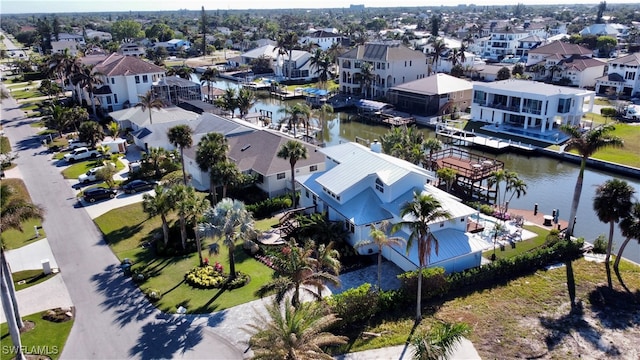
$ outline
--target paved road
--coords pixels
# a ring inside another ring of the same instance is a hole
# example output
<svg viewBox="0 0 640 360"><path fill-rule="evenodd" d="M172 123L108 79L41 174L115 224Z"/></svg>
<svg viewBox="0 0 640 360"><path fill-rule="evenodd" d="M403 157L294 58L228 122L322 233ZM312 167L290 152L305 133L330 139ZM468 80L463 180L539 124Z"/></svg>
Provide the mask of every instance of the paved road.
<svg viewBox="0 0 640 360"><path fill-rule="evenodd" d="M77 317L62 355L62 359L194 358L239 359L243 357L243 352L215 333L211 327L191 323L190 319L163 315L150 304L128 278L122 277L117 266L118 260L103 240L101 235L85 209L78 207L74 192L40 143L35 129L28 125L33 120L25 118L13 99L2 100L2 123L5 133L11 140L13 149L20 153L16 162L20 168L33 201L45 207L46 217L43 223L48 239L77 312Z"/></svg>

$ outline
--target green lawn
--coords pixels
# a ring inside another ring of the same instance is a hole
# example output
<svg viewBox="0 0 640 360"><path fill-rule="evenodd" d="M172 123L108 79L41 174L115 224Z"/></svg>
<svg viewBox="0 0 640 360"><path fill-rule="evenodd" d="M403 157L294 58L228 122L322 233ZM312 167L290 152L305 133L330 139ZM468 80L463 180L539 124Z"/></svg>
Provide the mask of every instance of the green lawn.
<svg viewBox="0 0 640 360"><path fill-rule="evenodd" d="M56 274L52 272L47 275L46 276L41 268L37 270L25 270L17 272L12 274L15 288L16 292L17 291L36 285L45 281L56 275ZM26 281L22 284L19 284L20 281Z"/></svg>
<svg viewBox="0 0 640 360"><path fill-rule="evenodd" d="M41 312L27 316L23 316L23 320L27 321L31 321L35 323L35 327L31 330L21 334L21 341L28 353L32 350L40 349L40 354L49 356L53 360L58 359L63 349L73 324L73 320L58 323L45 320L41 318ZM12 346L7 323L3 323L0 327L1 338L3 346ZM6 354L3 347L2 355L3 359L12 357L15 353Z"/></svg>
<svg viewBox="0 0 640 360"><path fill-rule="evenodd" d="M105 236L105 240L119 259L130 258L135 264L132 269L146 272L152 276L141 285L141 289L153 288L160 291L164 296L156 304L159 309L169 312L175 312L176 308L181 305L187 308L189 312L206 313L224 309L257 299L253 294L260 286L272 278L274 271L245 254L240 243L235 250L236 270L250 275L251 279L250 283L244 287L228 291L216 289L207 290L195 289L184 282L184 273L198 265L198 258L196 253L185 256L173 257L155 257L151 248L143 247L142 243L153 241L154 234L161 234L161 222L159 218L148 219L142 208L142 204L138 203L112 210L94 220ZM210 263L221 262L226 272L229 268L227 247L222 246L219 255L209 255L207 250L203 251L203 257L209 258ZM208 250L208 245L212 243L213 239L203 239L203 248Z"/></svg>
<svg viewBox="0 0 640 360"><path fill-rule="evenodd" d="M22 223L23 231L12 229L7 230L2 233L2 242L6 250L15 249L26 245L43 238L47 236L42 226L41 221L36 219L30 219ZM25 186L21 179L3 179L1 182L8 185L13 189L14 193L12 196L23 199L30 202L31 199ZM40 236L36 239L35 234L34 226L38 226Z"/></svg>
<svg viewBox="0 0 640 360"><path fill-rule="evenodd" d="M524 241L516 242L516 247L507 246L503 251L498 245L495 251L496 259L506 258L510 258L538 247L544 244L549 231L545 229L535 226L526 225L523 229L536 233L536 237ZM489 260L494 253L493 249L483 252L483 257Z"/></svg>
<svg viewBox="0 0 640 360"><path fill-rule="evenodd" d="M37 90L37 86L33 84L33 86L27 88L30 90L16 90L11 92L11 96L16 100L27 99L37 97L47 96L46 95Z"/></svg>
<svg viewBox="0 0 640 360"><path fill-rule="evenodd" d="M96 160L91 160L75 163L62 171L62 174L65 179L76 179L82 174L86 173L90 169L99 166L103 165L102 159L98 159ZM115 162L117 172L124 169L124 164L119 160Z"/></svg>
<svg viewBox="0 0 640 360"><path fill-rule="evenodd" d="M8 137L2 136L0 136L0 154L5 154L11 152L11 145L9 140Z"/></svg>

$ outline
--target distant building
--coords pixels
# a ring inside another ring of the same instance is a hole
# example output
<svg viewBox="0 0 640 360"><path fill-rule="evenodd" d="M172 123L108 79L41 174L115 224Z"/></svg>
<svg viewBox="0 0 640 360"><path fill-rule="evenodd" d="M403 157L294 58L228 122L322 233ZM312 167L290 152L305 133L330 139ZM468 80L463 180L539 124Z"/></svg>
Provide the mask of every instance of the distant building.
<svg viewBox="0 0 640 360"><path fill-rule="evenodd" d="M427 116L439 115L453 111L455 109L462 111L471 105L471 101L472 87L472 83L463 79L459 79L443 73L439 73L425 78L405 83L391 88L388 93L387 98L390 103L394 105L396 109L418 115Z"/></svg>
<svg viewBox="0 0 640 360"><path fill-rule="evenodd" d="M202 100L202 89L200 84L174 76L169 76L161 78L157 83L152 85L152 90L156 97L162 99L167 104L177 105L181 102L191 100Z"/></svg>
<svg viewBox="0 0 640 360"><path fill-rule="evenodd" d="M299 39L299 43L304 44L314 44L324 51L328 50L332 46L335 44L345 45L344 41L344 37L336 33L329 32L322 30L318 30L310 34L303 36Z"/></svg>
<svg viewBox="0 0 640 360"><path fill-rule="evenodd" d="M640 96L640 52L638 52L610 60L607 64L607 70L605 75L596 79L595 91L600 95L617 94L624 97L636 97Z"/></svg>
<svg viewBox="0 0 640 360"><path fill-rule="evenodd" d="M146 48L143 46L136 43L124 43L119 46L117 53L127 56L141 57L145 56L146 52Z"/></svg>

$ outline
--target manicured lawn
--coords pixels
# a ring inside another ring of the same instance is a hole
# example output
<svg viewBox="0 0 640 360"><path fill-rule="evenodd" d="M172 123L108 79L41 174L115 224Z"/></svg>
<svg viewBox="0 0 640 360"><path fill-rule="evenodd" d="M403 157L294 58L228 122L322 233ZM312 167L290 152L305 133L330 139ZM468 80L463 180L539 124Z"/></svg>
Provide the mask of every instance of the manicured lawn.
<svg viewBox="0 0 640 360"><path fill-rule="evenodd" d="M615 129L611 134L619 137L624 140L624 147L620 149L614 148L609 148L600 150L594 154L594 158L635 167L640 168L640 141L640 126L636 126L628 124L619 123L615 125Z"/></svg>
<svg viewBox="0 0 640 360"><path fill-rule="evenodd" d="M26 270L17 272L12 274L15 288L16 292L17 291L36 285L47 280L56 275L55 273L50 273L47 275L44 274L43 270L39 269L40 270ZM25 281L25 284L17 284L21 281Z"/></svg>
<svg viewBox="0 0 640 360"><path fill-rule="evenodd" d="M80 175L85 173L92 168L104 165L101 158L96 160L91 160L75 163L62 171L62 174L65 179L77 179ZM124 164L119 160L115 162L117 172L124 169Z"/></svg>
<svg viewBox="0 0 640 360"><path fill-rule="evenodd" d="M34 219L30 219L22 223L23 232L13 229L6 230L2 234L2 242L7 250L18 248L31 243L46 236L40 220ZM23 199L30 202L31 199L25 186L21 179L3 179L1 184L7 184L12 188L14 192L12 196ZM35 239L35 233L34 226L38 226L39 228L40 237Z"/></svg>
<svg viewBox="0 0 640 360"><path fill-rule="evenodd" d="M35 84L28 87L29 90L26 90L27 88L24 90L16 90L11 92L11 96L16 100L27 99L37 97L47 96L46 95L37 90L37 84L36 86Z"/></svg>
<svg viewBox="0 0 640 360"><path fill-rule="evenodd" d="M504 250L500 250L500 245L497 246L495 251L496 259L506 258L510 258L518 255L538 247L544 244L549 231L537 226L527 226L529 225L523 227L529 231L536 233L537 237L523 241L517 242L515 249L508 245ZM489 259L490 259L495 250L491 249L483 252L483 257Z"/></svg>
<svg viewBox="0 0 640 360"><path fill-rule="evenodd" d="M0 136L0 154L5 154L10 152L12 148L10 142L8 138L4 136Z"/></svg>
<svg viewBox="0 0 640 360"><path fill-rule="evenodd" d="M159 309L169 312L175 312L178 306L183 305L190 312L206 313L224 309L257 299L253 294L260 286L272 278L273 270L245 254L239 242L235 252L236 270L248 274L251 278L250 283L238 289L223 291L216 289L203 290L193 288L184 282L184 273L198 265L198 257L196 253L183 256L169 257L155 256L153 247L142 247L143 243L152 242L156 234L161 237L161 220L157 218L149 219L142 209L141 202L113 210L97 218L96 223L103 233L108 244L119 259L130 258L135 264L132 269L147 272L151 277L140 286L143 290L151 288L161 291L163 298L155 304ZM227 272L229 268L227 247L222 246L219 255L210 255L207 250L213 239L208 238L203 240L203 257L208 257L210 263L220 262ZM175 216L170 220L175 222Z"/></svg>
<svg viewBox="0 0 640 360"><path fill-rule="evenodd" d="M55 360L59 358L71 330L73 324L73 320L58 323L45 320L41 318L41 312L27 316L23 316L23 320L27 321L31 321L35 323L35 327L30 331L21 334L21 341L28 353L32 350L40 349L42 355L46 355ZM8 347L12 345L8 329L7 323L3 323L0 327L2 345ZM8 359L15 355L15 351L10 354L6 354L3 348L2 356ZM43 351L48 353L42 353Z"/></svg>

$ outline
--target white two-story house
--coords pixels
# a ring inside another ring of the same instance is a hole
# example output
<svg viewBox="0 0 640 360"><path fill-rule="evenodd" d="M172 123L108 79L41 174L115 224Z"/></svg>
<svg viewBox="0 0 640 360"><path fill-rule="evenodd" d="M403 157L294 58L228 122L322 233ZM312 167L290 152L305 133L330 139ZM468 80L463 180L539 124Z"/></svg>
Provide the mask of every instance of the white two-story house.
<svg viewBox="0 0 640 360"><path fill-rule="evenodd" d="M413 50L398 42L371 42L363 45L359 45L338 57L340 67L339 88L342 93L360 95L370 98L384 98L389 88L411 81L423 78L428 75L427 56L421 51ZM373 78L368 86L361 81L361 67L364 62L371 64Z"/></svg>
<svg viewBox="0 0 640 360"><path fill-rule="evenodd" d="M449 272L459 271L480 265L481 251L488 244L466 232L467 218L475 213L475 210L463 204L455 197L429 184L435 180L431 173L420 167L380 152L380 143L373 142L371 149L356 143L351 142L320 149L325 158L326 170L295 178L301 184L300 207L313 207L317 213L325 213L329 220L343 223L350 234L349 243L354 245L361 240L370 239L371 225L378 225L383 221L388 221L393 224L403 221L399 211L403 205L413 200L414 192L430 194L438 200L443 208L451 213L451 220L439 219L430 224L433 235L439 242L440 248L438 254L432 253L429 266L442 266ZM407 251L406 244L383 248L382 255L406 271L415 270L419 265L416 242ZM360 254L373 254L378 250L375 245L356 248ZM393 235L408 239L411 230L404 228Z"/></svg>
<svg viewBox="0 0 640 360"><path fill-rule="evenodd" d="M555 41L528 51L527 72L532 75L533 80L540 80L583 88L586 87L594 87L596 83L596 78L601 77L604 72L606 63L592 57L592 51L581 46L560 41Z"/></svg>
<svg viewBox="0 0 640 360"><path fill-rule="evenodd" d="M165 77L165 69L154 64L135 57L113 53L94 67L92 72L100 74L102 81L102 85L95 90L94 95L99 101L101 107L109 112L127 107L133 106L139 102L139 97L147 93L151 88L154 82L157 82Z"/></svg>
<svg viewBox="0 0 640 360"><path fill-rule="evenodd" d="M588 112L592 111L595 92L587 90L559 86L527 80L510 79L491 83L474 83L472 97L471 116L473 120L489 123L508 132L535 138L545 141L554 141L545 137L556 136L559 125L579 125L585 112L584 107L585 101L589 100Z"/></svg>
<svg viewBox="0 0 640 360"><path fill-rule="evenodd" d="M324 51L328 50L332 45L337 44L343 45L343 36L335 33L322 30L317 30L312 33L302 36L299 40L299 44L314 44Z"/></svg>
<svg viewBox="0 0 640 360"><path fill-rule="evenodd" d="M621 95L627 97L637 97L640 93L640 52L638 52L615 59L611 60L607 63L607 68L606 75L596 79L596 85L595 89L598 94L607 95L612 93Z"/></svg>
<svg viewBox="0 0 640 360"><path fill-rule="evenodd" d="M317 75L312 71L310 61L311 55L309 52L300 50L291 50L291 58L289 58L289 53L285 54L279 54L279 49L274 45L268 44L248 51L240 55L240 61L237 65L250 65L254 60L263 58L269 60L271 68L278 80L310 80Z"/></svg>
<svg viewBox="0 0 640 360"><path fill-rule="evenodd" d="M485 42L485 47L483 52L483 56L492 60L499 61L505 58L506 56L511 55L515 56L520 40L525 38L530 35L528 31L505 26L503 29L496 29L491 32L489 40Z"/></svg>

